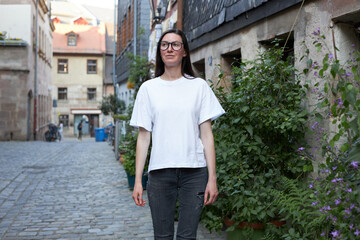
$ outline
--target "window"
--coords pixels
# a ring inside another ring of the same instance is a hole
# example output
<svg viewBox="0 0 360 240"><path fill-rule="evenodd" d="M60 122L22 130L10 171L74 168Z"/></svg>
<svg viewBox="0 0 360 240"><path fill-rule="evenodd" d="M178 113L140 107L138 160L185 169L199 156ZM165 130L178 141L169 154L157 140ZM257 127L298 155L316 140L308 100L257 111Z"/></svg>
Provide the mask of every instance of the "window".
<svg viewBox="0 0 360 240"><path fill-rule="evenodd" d="M90 74L96 74L97 72L97 60L87 60L87 73Z"/></svg>
<svg viewBox="0 0 360 240"><path fill-rule="evenodd" d="M67 35L68 39L67 44L69 46L76 46L77 44L77 35L75 33L71 33Z"/></svg>
<svg viewBox="0 0 360 240"><path fill-rule="evenodd" d="M68 59L58 59L58 73L68 73Z"/></svg>
<svg viewBox="0 0 360 240"><path fill-rule="evenodd" d="M61 123L63 123L63 127L69 127L69 115L59 115L59 123L63 122Z"/></svg>
<svg viewBox="0 0 360 240"><path fill-rule="evenodd" d="M58 88L58 100L67 100L67 88Z"/></svg>
<svg viewBox="0 0 360 240"><path fill-rule="evenodd" d="M195 71L201 78L206 79L205 76L205 59L202 59L198 61L193 63L193 66Z"/></svg>
<svg viewBox="0 0 360 240"><path fill-rule="evenodd" d="M88 88L88 100L91 101L95 101L96 99L96 88Z"/></svg>
<svg viewBox="0 0 360 240"><path fill-rule="evenodd" d="M287 33L280 35L279 35L274 38L259 42L264 49L268 49L274 47L280 48L284 48L283 54L281 60L285 61L289 58L291 59L289 59L294 65L294 33L292 32L291 31L290 35ZM275 45L278 44L278 46Z"/></svg>

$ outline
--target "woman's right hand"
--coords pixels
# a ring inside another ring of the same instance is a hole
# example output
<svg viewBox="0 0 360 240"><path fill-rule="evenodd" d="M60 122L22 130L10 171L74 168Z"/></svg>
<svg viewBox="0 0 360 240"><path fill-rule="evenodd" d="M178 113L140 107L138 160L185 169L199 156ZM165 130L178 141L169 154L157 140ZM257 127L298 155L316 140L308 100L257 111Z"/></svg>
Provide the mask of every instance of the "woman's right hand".
<svg viewBox="0 0 360 240"><path fill-rule="evenodd" d="M141 183L135 183L133 192L132 197L136 205L139 206L144 207L146 203L145 199L144 201L143 198L143 188Z"/></svg>

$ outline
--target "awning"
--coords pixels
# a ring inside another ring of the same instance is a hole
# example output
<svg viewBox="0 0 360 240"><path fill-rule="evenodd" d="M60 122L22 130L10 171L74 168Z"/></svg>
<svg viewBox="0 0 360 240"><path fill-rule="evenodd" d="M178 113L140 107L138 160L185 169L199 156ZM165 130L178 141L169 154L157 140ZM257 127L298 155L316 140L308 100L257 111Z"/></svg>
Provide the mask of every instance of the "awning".
<svg viewBox="0 0 360 240"><path fill-rule="evenodd" d="M72 109L71 112L73 114L101 114L101 110L97 109Z"/></svg>

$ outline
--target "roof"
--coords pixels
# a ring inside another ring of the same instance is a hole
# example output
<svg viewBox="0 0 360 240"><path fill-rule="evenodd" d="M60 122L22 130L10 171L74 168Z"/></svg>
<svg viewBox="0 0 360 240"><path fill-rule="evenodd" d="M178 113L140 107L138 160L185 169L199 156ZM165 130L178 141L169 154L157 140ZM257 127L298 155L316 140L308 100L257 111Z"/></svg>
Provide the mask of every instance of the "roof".
<svg viewBox="0 0 360 240"><path fill-rule="evenodd" d="M61 20L61 23L69 24L80 17L81 17L86 20L90 24L95 26L98 22L97 18L83 6L79 4L74 2L60 1L51 1L51 16L56 17Z"/></svg>
<svg viewBox="0 0 360 240"><path fill-rule="evenodd" d="M102 22L109 23L113 23L114 21L114 9L104 8L95 7L95 6L84 5L82 6L86 9L95 16L96 16L96 18Z"/></svg>
<svg viewBox="0 0 360 240"><path fill-rule="evenodd" d="M105 25L100 23L100 26L80 25L63 24L59 23L55 23L55 30L53 34L53 52L56 53L86 54L105 54L106 50L105 31ZM77 46L67 46L67 33L73 32L78 35L77 42Z"/></svg>
<svg viewBox="0 0 360 240"><path fill-rule="evenodd" d="M188 40L190 49L193 50L210 42L215 41L223 37L261 20L302 2L302 0L232 0L204 1L189 0L184 1L183 24L183 28Z"/></svg>

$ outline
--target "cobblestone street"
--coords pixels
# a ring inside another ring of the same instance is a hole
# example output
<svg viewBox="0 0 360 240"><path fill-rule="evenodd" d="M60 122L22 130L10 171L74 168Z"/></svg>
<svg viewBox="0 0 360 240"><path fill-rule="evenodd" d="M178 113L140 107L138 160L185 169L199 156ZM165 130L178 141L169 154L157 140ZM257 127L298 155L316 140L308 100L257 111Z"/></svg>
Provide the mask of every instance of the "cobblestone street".
<svg viewBox="0 0 360 240"><path fill-rule="evenodd" d="M142 208L135 205L131 197L131 192L128 188L126 175L121 164L115 160L112 148L105 142L97 142L93 139L85 138L82 143L73 138L69 138L62 142L0 142L0 239L14 240L29 239L126 239L130 240L143 239L153 239L150 211L148 206ZM198 234L198 239L225 239L224 235L220 236L216 233L211 234L200 224Z"/></svg>

